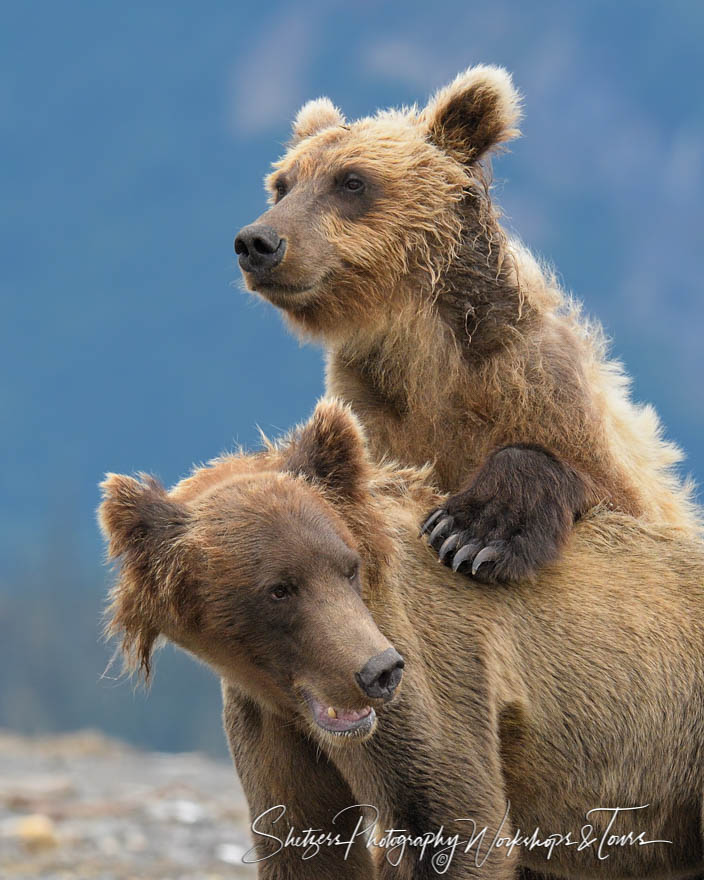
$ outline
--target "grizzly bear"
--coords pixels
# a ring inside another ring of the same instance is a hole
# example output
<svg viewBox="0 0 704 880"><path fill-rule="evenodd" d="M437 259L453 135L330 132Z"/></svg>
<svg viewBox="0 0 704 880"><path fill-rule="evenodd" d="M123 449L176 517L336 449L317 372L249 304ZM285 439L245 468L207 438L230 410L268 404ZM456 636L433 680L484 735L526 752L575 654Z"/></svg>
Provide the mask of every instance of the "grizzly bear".
<svg viewBox="0 0 704 880"><path fill-rule="evenodd" d="M489 582L523 579L557 556L576 518L600 503L653 522L664 522L691 534L699 530L699 514L674 468L682 455L664 439L654 409L631 402L622 367L606 358L603 334L560 289L552 273L541 268L526 248L505 233L490 196L489 155L517 135L520 99L504 69L482 65L466 71L436 95L424 109L387 110L349 124L327 98L306 103L294 121L292 142L268 179L273 206L238 234L234 243L247 286L282 310L291 326L304 336L322 340L327 353L327 391L349 403L366 429L375 456L418 466L433 461L436 485L451 494L444 506L425 519L424 529L445 563Z"/></svg>
<svg viewBox="0 0 704 880"><path fill-rule="evenodd" d="M438 564L434 552L418 537L417 520L426 508L446 502L426 481L430 471L376 463L349 408L329 401L321 403L309 423L257 455L230 455L214 460L167 492L153 479L108 475L99 514L112 559L121 559L121 573L110 597L109 632L120 637L127 657L148 674L154 641L162 634L211 666L222 681L225 724L233 757L249 803L260 877L270 880L488 878L546 875L568 878L676 877L703 871L704 695L704 555L700 546L672 528L655 528L619 512L598 508L587 513L570 532L560 559L541 568L537 581L503 589L468 580Z"/></svg>

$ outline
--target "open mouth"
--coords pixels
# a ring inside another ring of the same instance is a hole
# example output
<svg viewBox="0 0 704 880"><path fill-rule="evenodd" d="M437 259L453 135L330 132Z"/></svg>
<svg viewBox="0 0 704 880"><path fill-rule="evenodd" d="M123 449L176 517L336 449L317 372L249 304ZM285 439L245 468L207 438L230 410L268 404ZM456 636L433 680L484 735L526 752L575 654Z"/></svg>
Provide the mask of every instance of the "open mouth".
<svg viewBox="0 0 704 880"><path fill-rule="evenodd" d="M314 720L318 726L327 732L337 736L361 736L369 733L375 725L376 715L372 707L368 706L360 710L353 710L324 705L311 694L306 692L305 697Z"/></svg>

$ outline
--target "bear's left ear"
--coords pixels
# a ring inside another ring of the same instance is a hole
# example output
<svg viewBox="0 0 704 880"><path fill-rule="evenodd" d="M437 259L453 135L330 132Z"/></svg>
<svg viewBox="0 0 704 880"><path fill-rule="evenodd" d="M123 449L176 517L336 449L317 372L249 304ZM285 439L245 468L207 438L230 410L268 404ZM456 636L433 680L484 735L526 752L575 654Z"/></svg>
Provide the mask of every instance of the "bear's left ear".
<svg viewBox="0 0 704 880"><path fill-rule="evenodd" d="M426 129L429 140L463 164L469 164L482 158L487 152L520 135L517 125L521 114L521 99L508 72L501 67L480 65L468 69L436 94L420 114L419 121Z"/></svg>
<svg viewBox="0 0 704 880"><path fill-rule="evenodd" d="M360 499L366 491L370 477L370 465L364 436L360 424L347 406L333 399L325 399L318 403L310 422L293 432L284 450L284 470L302 475L320 484L343 500L355 501Z"/></svg>
<svg viewBox="0 0 704 880"><path fill-rule="evenodd" d="M345 119L340 110L325 96L308 102L300 110L293 122L291 144L294 144L327 128L345 125Z"/></svg>

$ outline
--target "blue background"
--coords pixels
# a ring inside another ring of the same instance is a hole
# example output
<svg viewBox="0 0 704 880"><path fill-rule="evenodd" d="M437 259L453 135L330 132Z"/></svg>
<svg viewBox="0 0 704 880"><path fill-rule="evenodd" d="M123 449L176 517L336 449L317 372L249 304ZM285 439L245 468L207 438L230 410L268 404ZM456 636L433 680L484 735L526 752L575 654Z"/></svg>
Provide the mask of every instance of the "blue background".
<svg viewBox="0 0 704 880"><path fill-rule="evenodd" d="M671 436L687 450L687 471L704 474L701 272L704 248L704 6L696 2L642 3L460 2L271 2L258 7L238 2L4 3L0 36L0 239L2 464L0 480L0 725L33 732L93 725L156 747L222 749L216 681L189 660L164 652L149 700L112 672L100 679L111 651L100 642L98 617L108 580L95 521L96 486L104 471L150 470L172 484L196 462L238 444L257 445L256 424L273 435L306 416L322 388L321 353L290 338L276 312L243 292L231 244L236 231L265 207L261 180L287 138L290 120L304 100L327 93L351 119L385 106L420 102L470 63L505 64L525 96L524 137L495 163L496 193L510 228L557 268L563 281L605 325L634 379L635 397L655 402Z"/></svg>

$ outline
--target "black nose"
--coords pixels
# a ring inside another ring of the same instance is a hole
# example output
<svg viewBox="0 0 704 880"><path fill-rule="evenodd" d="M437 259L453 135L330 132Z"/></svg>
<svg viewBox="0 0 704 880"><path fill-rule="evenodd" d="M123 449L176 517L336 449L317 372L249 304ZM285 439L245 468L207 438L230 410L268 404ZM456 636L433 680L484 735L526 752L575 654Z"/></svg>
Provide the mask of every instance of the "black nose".
<svg viewBox="0 0 704 880"><path fill-rule="evenodd" d="M272 227L261 224L253 224L243 228L236 237L234 243L235 253L239 255L239 264L243 270L251 272L270 270L276 267L282 260L285 249L285 242Z"/></svg>
<svg viewBox="0 0 704 880"><path fill-rule="evenodd" d="M356 676L358 683L366 695L375 698L389 699L393 694L401 680L404 661L400 654L392 647L385 651L372 657Z"/></svg>

